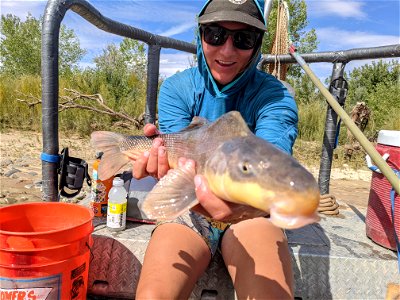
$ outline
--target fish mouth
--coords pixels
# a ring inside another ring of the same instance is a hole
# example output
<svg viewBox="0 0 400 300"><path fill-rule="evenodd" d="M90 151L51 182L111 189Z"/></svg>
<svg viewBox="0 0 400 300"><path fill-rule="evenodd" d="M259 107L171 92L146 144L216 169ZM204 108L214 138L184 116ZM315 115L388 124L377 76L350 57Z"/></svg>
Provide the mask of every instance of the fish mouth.
<svg viewBox="0 0 400 300"><path fill-rule="evenodd" d="M318 212L315 212L309 215L290 215L282 213L281 213L275 208L271 208L270 213L270 221L276 226L285 229L296 229L304 226L310 224L318 222L320 218L317 213Z"/></svg>
<svg viewBox="0 0 400 300"><path fill-rule="evenodd" d="M277 199L279 200L272 203L270 207L270 220L274 225L284 229L295 229L320 221L320 217L317 213L317 209L320 201L320 194L317 188L312 189L308 189L300 193L296 192L278 195Z"/></svg>

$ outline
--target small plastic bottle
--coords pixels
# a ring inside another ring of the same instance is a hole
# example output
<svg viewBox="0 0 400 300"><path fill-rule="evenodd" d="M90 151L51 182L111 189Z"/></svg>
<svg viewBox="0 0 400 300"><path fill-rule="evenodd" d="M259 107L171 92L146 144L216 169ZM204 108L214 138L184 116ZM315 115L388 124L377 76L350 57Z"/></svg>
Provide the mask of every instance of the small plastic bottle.
<svg viewBox="0 0 400 300"><path fill-rule="evenodd" d="M124 186L124 180L116 176L113 180L113 186L109 192L108 202L107 219L107 226L110 231L120 231L125 229L126 225L127 198L127 192Z"/></svg>
<svg viewBox="0 0 400 300"><path fill-rule="evenodd" d="M102 181L98 178L98 168L103 152L96 152L96 158L93 164L92 182L91 197L90 206L92 209L95 217L107 217L107 209L108 195L109 191L112 187L113 177L106 180Z"/></svg>

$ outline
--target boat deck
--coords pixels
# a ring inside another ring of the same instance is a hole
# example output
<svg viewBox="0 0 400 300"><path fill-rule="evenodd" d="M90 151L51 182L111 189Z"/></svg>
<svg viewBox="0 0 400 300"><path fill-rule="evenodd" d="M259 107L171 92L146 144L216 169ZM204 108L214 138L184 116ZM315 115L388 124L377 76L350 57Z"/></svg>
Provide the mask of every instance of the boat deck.
<svg viewBox="0 0 400 300"><path fill-rule="evenodd" d="M340 214L336 216L323 216L319 224L314 224L295 230L286 230L292 257L295 280L295 297L301 299L384 299L389 283L399 283L399 275L397 267L397 257L395 253L372 242L365 234L365 223L366 209L342 203L340 203ZM116 233L109 232L105 225L105 218L97 218L95 222L93 256L90 266L89 283L89 295L102 295L108 298L134 298L136 288L146 247L153 229L155 225L127 222L126 230ZM231 281L220 255L216 255L205 274L199 279L190 299L236 299Z"/></svg>

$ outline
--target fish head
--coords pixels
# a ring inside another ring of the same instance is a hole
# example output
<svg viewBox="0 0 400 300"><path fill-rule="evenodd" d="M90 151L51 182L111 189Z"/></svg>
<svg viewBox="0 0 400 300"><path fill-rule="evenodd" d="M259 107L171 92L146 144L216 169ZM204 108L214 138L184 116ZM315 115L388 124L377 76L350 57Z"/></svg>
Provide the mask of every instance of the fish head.
<svg viewBox="0 0 400 300"><path fill-rule="evenodd" d="M270 214L270 219L276 226L287 229L292 229L301 227L320 220L316 212L320 198L319 188L314 177L299 163L291 156L280 150L270 143L251 134L247 136L235 138L221 144L206 162L204 172L212 191L222 199L233 202L252 206Z"/></svg>

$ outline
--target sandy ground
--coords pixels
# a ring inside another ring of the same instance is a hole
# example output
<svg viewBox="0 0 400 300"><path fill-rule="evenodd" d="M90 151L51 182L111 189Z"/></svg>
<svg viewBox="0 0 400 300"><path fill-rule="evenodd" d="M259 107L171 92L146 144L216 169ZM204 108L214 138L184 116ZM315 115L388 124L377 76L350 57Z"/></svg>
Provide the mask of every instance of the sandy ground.
<svg viewBox="0 0 400 300"><path fill-rule="evenodd" d="M42 152L42 139L40 133L15 131L0 132L0 206L29 201L41 201L41 188L42 186L40 153ZM367 207L370 185L371 172L367 170L353 170L345 167L341 169L334 169L331 171L330 190L330 194L335 196L339 203L343 203L352 204L361 207ZM75 137L63 138L60 137L59 148L69 147L69 152L70 156L79 157L86 160L91 166L94 159L94 150L90 147L89 140ZM73 201L78 201L85 198L90 189L85 182L83 190ZM317 177L318 177L318 169L305 166Z"/></svg>

